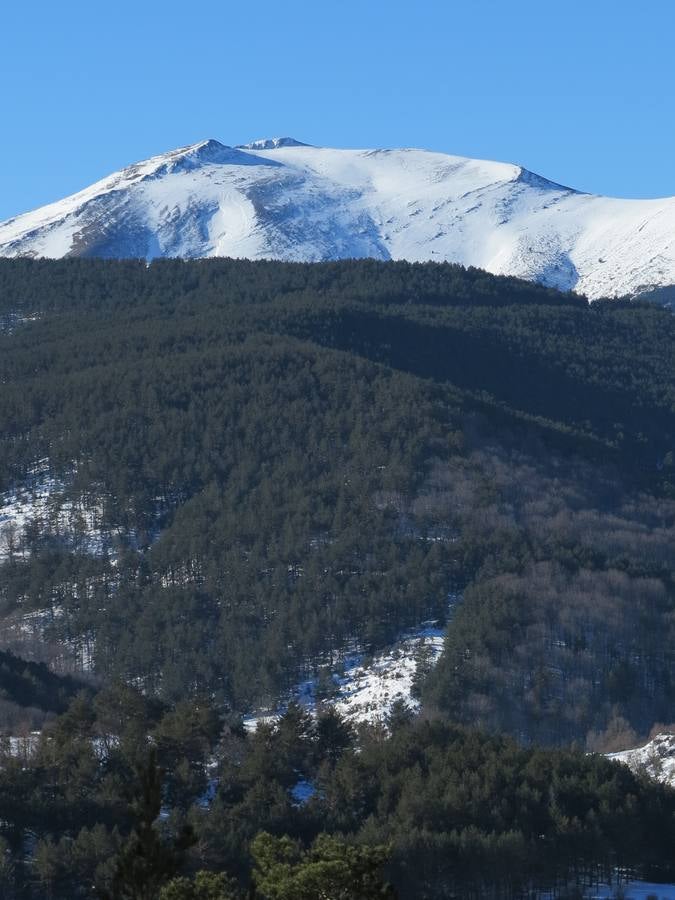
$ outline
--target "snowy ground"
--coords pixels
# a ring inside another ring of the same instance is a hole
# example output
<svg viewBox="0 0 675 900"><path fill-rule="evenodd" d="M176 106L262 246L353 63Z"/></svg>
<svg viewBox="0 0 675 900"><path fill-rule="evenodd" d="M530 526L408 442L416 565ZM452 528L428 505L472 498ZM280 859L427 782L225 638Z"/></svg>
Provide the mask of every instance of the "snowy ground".
<svg viewBox="0 0 675 900"><path fill-rule="evenodd" d="M34 753L37 747L41 733L38 731L34 731L21 736L0 736L0 748L13 757L28 760Z"/></svg>
<svg viewBox="0 0 675 900"><path fill-rule="evenodd" d="M635 881L611 887L607 885L587 891L584 895L588 900L616 900L620 898L624 900L664 900L675 900L675 884L660 884Z"/></svg>
<svg viewBox="0 0 675 900"><path fill-rule="evenodd" d="M353 723L384 721L397 701L401 701L414 711L418 711L419 703L411 694L418 667L429 668L436 664L443 648L444 630L437 622L424 622L419 628L407 632L388 650L372 658L366 658L363 653L356 650L345 654L333 667L325 699L316 696L320 692L318 679L314 678L298 684L288 699L294 699L314 713L321 703L332 706ZM245 726L253 731L260 722L274 721L286 709L283 703L273 710L262 710L245 718ZM449 597L450 609L458 602L460 596L453 594Z"/></svg>
<svg viewBox="0 0 675 900"><path fill-rule="evenodd" d="M97 496L73 497L68 491L70 479L55 478L51 473L48 460L44 459L37 463L24 482L12 490L0 494L0 565L12 555L24 558L29 553L25 540L26 530L32 526L41 537L46 536L81 552L94 556L115 556L117 543L120 539L132 545L136 544L137 536L124 528L104 525L103 501ZM158 513L163 505L162 498L156 498ZM154 541L159 534L158 528L150 537Z"/></svg>
<svg viewBox="0 0 675 900"><path fill-rule="evenodd" d="M38 526L43 533L48 532L70 543L82 540L81 535L85 535L83 549L94 555L101 555L107 546L110 535L105 533L100 526L101 510L99 505L88 505L64 497L66 486L63 481L55 478L50 474L47 460L43 460L36 467L23 485L0 495L0 564L11 555L25 556L27 552L24 545L25 529L32 525Z"/></svg>
<svg viewBox="0 0 675 900"><path fill-rule="evenodd" d="M69 549L94 556L115 556L117 538L131 539L131 535L122 530L103 527L103 511L101 502L95 498L73 497L69 495L67 481L53 477L50 471L49 463L46 459L40 461L29 474L24 483L0 495L0 574L3 564L11 558L24 558L29 555L31 547L26 534L32 530L38 539L56 543ZM0 626L3 645L12 647L20 651L24 641L34 648L36 640L41 642L55 625L58 629L63 625L64 609L59 604L26 612L19 609L4 618ZM90 671L93 664L94 634L83 634L73 638L60 637L57 642L69 654L68 659L76 663L81 671Z"/></svg>
<svg viewBox="0 0 675 900"><path fill-rule="evenodd" d="M661 733L644 745L634 749L607 754L608 758L624 763L635 771L645 771L657 780L675 787L675 734Z"/></svg>
<svg viewBox="0 0 675 900"><path fill-rule="evenodd" d="M643 882L639 881L616 883L609 885L601 885L591 888L586 888L581 895L587 900L675 900L675 885ZM552 894L539 894L536 900L552 900Z"/></svg>
<svg viewBox="0 0 675 900"><path fill-rule="evenodd" d="M9 313L2 316L0 316L0 334L11 334L22 325L28 323L38 320L38 314L22 315L18 313Z"/></svg>
<svg viewBox="0 0 675 900"><path fill-rule="evenodd" d="M338 692L330 702L345 717L356 722L371 721L387 717L395 701L403 701L408 707L417 710L420 704L412 695L412 686L419 664L435 665L443 648L443 630L432 623L425 623L419 630L405 637L390 650L374 658L370 663L364 664L361 656L346 660L344 675L337 678Z"/></svg>

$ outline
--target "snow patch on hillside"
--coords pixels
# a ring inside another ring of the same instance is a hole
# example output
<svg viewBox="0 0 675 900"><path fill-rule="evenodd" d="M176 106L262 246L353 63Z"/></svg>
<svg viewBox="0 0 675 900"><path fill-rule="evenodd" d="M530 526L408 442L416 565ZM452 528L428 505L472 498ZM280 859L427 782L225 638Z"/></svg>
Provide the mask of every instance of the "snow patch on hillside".
<svg viewBox="0 0 675 900"><path fill-rule="evenodd" d="M420 665L429 667L435 665L442 651L444 630L431 623L425 623L419 630L405 637L388 651L375 657L371 662L364 662L363 657L355 657L346 661L344 675L337 677L338 692L330 702L346 719L356 722L372 722L384 719L390 714L395 703L402 702L411 710L418 711L420 702L413 695L413 684Z"/></svg>
<svg viewBox="0 0 675 900"><path fill-rule="evenodd" d="M675 900L675 884L650 883L640 881L622 882L611 885L607 884L585 889L583 893L584 900L655 900ZM539 900L553 900L549 895L539 895Z"/></svg>
<svg viewBox="0 0 675 900"><path fill-rule="evenodd" d="M12 334L23 325L36 321L40 317L36 314L24 314L16 313L8 313L0 317L0 334Z"/></svg>
<svg viewBox="0 0 675 900"><path fill-rule="evenodd" d="M102 555L109 545L110 535L100 527L101 509L99 505L86 504L81 500L65 499L66 483L49 474L47 464L44 460L41 465L24 485L0 495L0 564L11 556L24 557L28 555L27 536L30 529L35 529L37 534L59 540L93 555Z"/></svg>
<svg viewBox="0 0 675 900"><path fill-rule="evenodd" d="M340 655L332 664L328 684L314 677L298 684L288 699L298 702L313 714L323 706L331 706L353 724L384 722L393 710L395 704L402 703L412 712L418 712L420 704L413 691L416 676L427 671L437 663L443 649L445 629L436 621L428 621L402 635L389 649L370 658L357 648ZM260 723L274 722L285 711L286 703L274 709L259 711L244 718L244 724L248 730L255 730ZM459 595L452 593L449 598L450 612L459 599Z"/></svg>
<svg viewBox="0 0 675 900"><path fill-rule="evenodd" d="M56 544L93 556L115 556L120 543L138 546L137 535L132 531L105 523L103 498L95 495L79 495L73 492L71 486L75 470L67 477L58 477L51 473L48 459L43 459L35 465L23 483L0 495L0 565L11 557L26 558L30 553L30 545ZM151 541L155 541L159 533L158 528L148 535ZM158 516L163 504L160 497L156 499Z"/></svg>
<svg viewBox="0 0 675 900"><path fill-rule="evenodd" d="M607 754L608 758L623 763L636 772L645 772L655 779L670 786L675 787L675 734L663 733L657 735L650 741L638 748Z"/></svg>

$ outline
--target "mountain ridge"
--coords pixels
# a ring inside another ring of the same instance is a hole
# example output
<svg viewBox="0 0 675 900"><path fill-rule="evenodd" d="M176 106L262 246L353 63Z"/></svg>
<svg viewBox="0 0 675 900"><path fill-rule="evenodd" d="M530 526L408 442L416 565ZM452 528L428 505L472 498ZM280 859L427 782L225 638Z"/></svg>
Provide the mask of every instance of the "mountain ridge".
<svg viewBox="0 0 675 900"><path fill-rule="evenodd" d="M347 258L362 258L448 261L533 280L552 287L585 293L589 298L654 293L675 283L675 197L658 200L623 200L589 194L556 183L521 166L413 149L338 150L306 144L292 137L276 137L231 147L211 138L132 164L63 199L0 223L0 256L139 258L175 257L194 258L223 256L309 262Z"/></svg>

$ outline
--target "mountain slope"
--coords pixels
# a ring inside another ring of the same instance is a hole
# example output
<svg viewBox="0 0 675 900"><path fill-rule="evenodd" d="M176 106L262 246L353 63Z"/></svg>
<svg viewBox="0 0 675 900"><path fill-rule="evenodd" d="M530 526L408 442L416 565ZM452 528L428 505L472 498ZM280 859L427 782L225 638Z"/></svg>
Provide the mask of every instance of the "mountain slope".
<svg viewBox="0 0 675 900"><path fill-rule="evenodd" d="M456 593L442 657L422 688L422 700L450 717L556 745L607 731L617 713L640 735L670 718L675 698L675 592L672 578L675 496L675 317L650 303L596 302L460 266L364 260L307 265L240 260L156 261L0 259L0 319L10 322L0 347L0 643L25 658L130 681L171 700L210 695L240 712L273 706L296 684L318 676L322 691L347 675L338 664L354 651L377 657L405 632L419 633L431 619L446 622Z"/></svg>
<svg viewBox="0 0 675 900"><path fill-rule="evenodd" d="M576 289L592 298L652 292L675 283L675 198L652 200L622 200L584 194L548 181L516 165L468 159L420 150L339 150L309 146L289 138L277 138L232 148L211 140L166 153L122 170L65 199L0 224L0 256L144 258L225 256L303 261L361 258L451 261L534 280L563 289Z"/></svg>

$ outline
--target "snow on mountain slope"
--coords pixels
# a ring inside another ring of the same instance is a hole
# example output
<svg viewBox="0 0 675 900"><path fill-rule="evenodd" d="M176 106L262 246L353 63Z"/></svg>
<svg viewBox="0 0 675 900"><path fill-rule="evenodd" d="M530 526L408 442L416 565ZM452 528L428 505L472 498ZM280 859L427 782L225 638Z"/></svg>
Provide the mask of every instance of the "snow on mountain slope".
<svg viewBox="0 0 675 900"><path fill-rule="evenodd" d="M645 772L657 780L675 788L675 734L667 733L660 733L643 746L634 749L607 754L608 758L624 763L637 772Z"/></svg>
<svg viewBox="0 0 675 900"><path fill-rule="evenodd" d="M675 284L675 197L661 200L622 200L584 194L551 182L515 165L463 158L420 150L339 150L309 146L289 138L273 138L232 148L211 140L166 153L124 169L67 198L0 224L0 256L64 257L82 256L155 258L159 256L198 257L224 256L309 261L358 257L453 261L585 293L592 298L640 293Z"/></svg>
<svg viewBox="0 0 675 900"><path fill-rule="evenodd" d="M323 672L329 684L321 686L319 677L313 677L298 683L274 708L258 711L245 717L244 723L247 730L255 730L260 722L274 722L284 713L290 700L296 701L314 714L320 706L331 706L352 723L384 723L393 710L395 704L402 703L412 714L420 711L420 702L414 695L414 682L418 676L424 677L438 661L444 646L445 625L437 620L429 620L404 633L387 649L368 659L359 640L354 639L351 647L324 661ZM459 593L452 591L448 593L448 618L452 616L456 605L462 600Z"/></svg>
<svg viewBox="0 0 675 900"><path fill-rule="evenodd" d="M341 673L333 672L331 678L333 692L319 703L317 696L318 682L314 678L298 683L287 699L294 700L314 714L319 705L334 707L343 717L354 724L384 722L398 701L414 713L419 711L420 703L413 695L413 685L419 666L429 669L437 663L444 645L444 629L436 622L425 622L417 629L407 632L388 649L367 661L359 650L346 654L339 660ZM244 719L245 728L252 731L262 722L275 722L284 712L288 704L282 701L276 708L251 714Z"/></svg>

